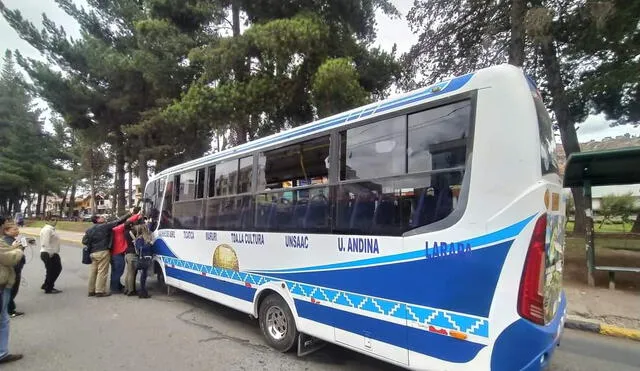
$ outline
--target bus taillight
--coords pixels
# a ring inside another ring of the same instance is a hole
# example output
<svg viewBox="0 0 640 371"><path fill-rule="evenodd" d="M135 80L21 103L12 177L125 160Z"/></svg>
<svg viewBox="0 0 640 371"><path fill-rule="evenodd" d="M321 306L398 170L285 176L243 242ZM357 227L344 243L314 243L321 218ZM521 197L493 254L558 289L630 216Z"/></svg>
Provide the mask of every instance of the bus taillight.
<svg viewBox="0 0 640 371"><path fill-rule="evenodd" d="M537 221L535 226L529 246L525 262L520 287L518 301L518 311L520 316L533 322L539 324L544 325L544 290L545 246L547 219L547 215L543 214Z"/></svg>

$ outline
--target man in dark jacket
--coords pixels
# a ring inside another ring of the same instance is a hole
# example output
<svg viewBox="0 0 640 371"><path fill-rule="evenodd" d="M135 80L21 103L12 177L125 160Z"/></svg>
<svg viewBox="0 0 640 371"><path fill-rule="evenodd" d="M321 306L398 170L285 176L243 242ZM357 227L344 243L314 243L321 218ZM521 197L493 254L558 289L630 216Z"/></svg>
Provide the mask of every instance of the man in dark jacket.
<svg viewBox="0 0 640 371"><path fill-rule="evenodd" d="M112 228L123 223L132 215L130 213L115 221L107 223L103 216L92 216L92 221L94 225L88 229L83 238L82 243L89 248L91 259L92 261L88 289L88 296L105 297L112 295L106 289L110 259L110 251L112 244Z"/></svg>

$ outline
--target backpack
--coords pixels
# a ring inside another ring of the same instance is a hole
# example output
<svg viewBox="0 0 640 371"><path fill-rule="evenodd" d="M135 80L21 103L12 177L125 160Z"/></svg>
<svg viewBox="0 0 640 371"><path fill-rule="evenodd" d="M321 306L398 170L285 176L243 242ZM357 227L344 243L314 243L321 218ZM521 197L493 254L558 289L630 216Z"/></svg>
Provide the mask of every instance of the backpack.
<svg viewBox="0 0 640 371"><path fill-rule="evenodd" d="M134 242L136 249L137 261L136 266L138 270L150 268L151 263L153 258L152 253L152 245L147 243L140 237L137 237Z"/></svg>
<svg viewBox="0 0 640 371"><path fill-rule="evenodd" d="M86 246L84 246L82 250L82 263L87 265L92 263L90 255L90 249Z"/></svg>
<svg viewBox="0 0 640 371"><path fill-rule="evenodd" d="M90 255L91 253L91 249L89 246L85 245L82 250L82 264L90 265L92 262ZM85 238L88 242L89 245L91 242L91 235L93 231L93 227L92 227L87 230L85 234Z"/></svg>

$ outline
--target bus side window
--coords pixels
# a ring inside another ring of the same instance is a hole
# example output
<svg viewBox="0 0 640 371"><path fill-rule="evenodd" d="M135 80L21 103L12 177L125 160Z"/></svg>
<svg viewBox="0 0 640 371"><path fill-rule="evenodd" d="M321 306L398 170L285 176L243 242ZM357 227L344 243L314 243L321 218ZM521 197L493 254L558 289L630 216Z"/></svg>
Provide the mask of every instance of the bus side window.
<svg viewBox="0 0 640 371"><path fill-rule="evenodd" d="M144 210L144 214L149 218L150 222L149 226L151 231L155 231L157 227L160 214L160 210L158 209L162 201L162 197L164 190L164 179L162 178L151 182L147 184L144 195L143 202Z"/></svg>
<svg viewBox="0 0 640 371"><path fill-rule="evenodd" d="M408 115L408 172L432 171L465 166L467 151L467 141L469 137L471 103L467 100Z"/></svg>
<svg viewBox="0 0 640 371"><path fill-rule="evenodd" d="M258 173L258 191L262 193L256 196L256 213L255 224L258 229L270 231L297 232L328 232L330 228L330 209L328 179L328 171L326 160L329 156L330 141L329 136L323 136L260 154Z"/></svg>
<svg viewBox="0 0 640 371"><path fill-rule="evenodd" d="M168 181L166 187L165 194L162 211L160 217L160 228L173 228L173 205L174 181Z"/></svg>

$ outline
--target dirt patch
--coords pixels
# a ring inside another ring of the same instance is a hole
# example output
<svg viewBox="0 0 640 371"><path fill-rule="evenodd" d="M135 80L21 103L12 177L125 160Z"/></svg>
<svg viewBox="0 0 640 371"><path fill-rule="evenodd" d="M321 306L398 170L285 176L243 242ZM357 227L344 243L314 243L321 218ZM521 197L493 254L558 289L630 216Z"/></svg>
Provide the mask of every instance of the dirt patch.
<svg viewBox="0 0 640 371"><path fill-rule="evenodd" d="M587 280L586 253L584 240L577 238L568 238L565 249L564 280L567 285L579 285L586 284ZM640 267L640 250L630 250L603 248L598 248L596 243L595 257L596 265L631 267ZM616 272L616 290L629 291L637 293L640 289L640 274L629 272ZM603 271L596 271L595 274L596 287L608 288L608 273ZM621 241L619 246L624 246L623 241Z"/></svg>
<svg viewBox="0 0 640 371"><path fill-rule="evenodd" d="M604 271L595 271L595 278L596 287L588 287L587 282L586 251L584 239L578 238L567 238L565 250L564 278L564 288L568 301L568 313L586 318L592 319L611 325L627 328L640 329L640 274L629 272L616 272L616 290L608 290L608 273ZM637 239L630 244L628 240L619 240L608 238L596 243L595 257L596 265L628 267L640 267L640 252L637 248ZM628 245L632 250L623 249ZM616 248L606 248L602 246L610 246Z"/></svg>

